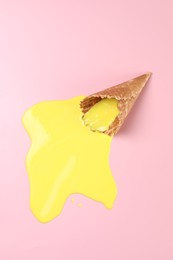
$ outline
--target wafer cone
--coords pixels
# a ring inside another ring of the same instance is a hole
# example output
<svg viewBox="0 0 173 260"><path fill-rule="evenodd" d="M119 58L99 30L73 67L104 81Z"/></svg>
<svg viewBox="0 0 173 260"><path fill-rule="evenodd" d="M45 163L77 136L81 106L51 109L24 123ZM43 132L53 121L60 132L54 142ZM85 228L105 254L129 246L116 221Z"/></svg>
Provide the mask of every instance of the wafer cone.
<svg viewBox="0 0 173 260"><path fill-rule="evenodd" d="M118 102L118 107L120 112L119 114L112 123L109 127L104 133L110 136L112 136L116 134L119 130L123 124L125 119L130 111L133 105L137 99L139 95L149 79L151 75L151 73L147 73L147 74L142 75L126 82L120 84L106 89L104 90L88 96L81 101L80 106L84 114L94 105L102 99L105 98L115 98Z"/></svg>

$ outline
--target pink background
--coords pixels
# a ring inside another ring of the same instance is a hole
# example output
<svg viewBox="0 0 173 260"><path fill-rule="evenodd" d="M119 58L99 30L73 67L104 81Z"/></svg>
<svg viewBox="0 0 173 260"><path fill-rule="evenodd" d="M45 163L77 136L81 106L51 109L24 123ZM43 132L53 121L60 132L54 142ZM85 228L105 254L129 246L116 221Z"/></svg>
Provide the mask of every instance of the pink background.
<svg viewBox="0 0 173 260"><path fill-rule="evenodd" d="M155 0L146 1L132 0L99 0L79 1L48 0L38 1L0 0L0 260L48 260L96 260L127 260L164 260L173 260L173 254L173 137L172 108L173 98L173 4L172 0L161 1ZM30 145L30 141L21 123L21 117L26 109L36 103L43 100L67 99L77 95L86 95L135 77L148 71L153 71L153 76L126 122L122 130L113 140L111 150L110 163L119 191L113 210L107 210L101 205L82 196L75 196L76 202L72 205L70 197L66 204L62 215L48 224L40 224L32 215L29 208L29 187L25 164L25 157ZM78 202L84 203L82 208L77 207Z"/></svg>

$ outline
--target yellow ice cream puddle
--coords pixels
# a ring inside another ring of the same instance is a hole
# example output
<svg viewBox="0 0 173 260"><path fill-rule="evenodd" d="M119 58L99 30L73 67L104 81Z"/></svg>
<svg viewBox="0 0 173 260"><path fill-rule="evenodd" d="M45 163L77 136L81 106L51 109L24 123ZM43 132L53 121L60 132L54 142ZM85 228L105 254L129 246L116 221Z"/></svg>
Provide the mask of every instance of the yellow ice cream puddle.
<svg viewBox="0 0 173 260"><path fill-rule="evenodd" d="M112 137L100 132L106 130L118 114L117 102L112 99L105 99L96 104L82 119L83 115L80 108L80 102L85 97L81 96L69 100L61 101L56 101L42 102L34 106L25 112L23 119L23 123L32 140L32 144L27 156L26 164L30 182L30 204L33 213L40 222L48 222L60 214L68 197L73 194L82 194L92 199L102 203L108 208L112 208L117 192L116 185L110 170L109 163L109 153Z"/></svg>

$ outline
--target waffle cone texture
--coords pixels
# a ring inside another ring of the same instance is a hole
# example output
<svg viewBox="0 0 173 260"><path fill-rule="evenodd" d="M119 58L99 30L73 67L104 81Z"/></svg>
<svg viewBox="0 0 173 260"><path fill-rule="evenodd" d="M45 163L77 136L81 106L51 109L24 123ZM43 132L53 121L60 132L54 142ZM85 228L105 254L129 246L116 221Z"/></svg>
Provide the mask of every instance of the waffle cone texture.
<svg viewBox="0 0 173 260"><path fill-rule="evenodd" d="M119 114L112 123L109 127L104 133L110 136L112 136L116 134L119 130L123 124L126 118L138 97L144 87L149 79L151 75L151 73L147 73L133 79L112 87L106 89L88 96L81 101L80 106L84 115L93 106L102 99L107 98L115 98L118 102L118 107L120 112Z"/></svg>

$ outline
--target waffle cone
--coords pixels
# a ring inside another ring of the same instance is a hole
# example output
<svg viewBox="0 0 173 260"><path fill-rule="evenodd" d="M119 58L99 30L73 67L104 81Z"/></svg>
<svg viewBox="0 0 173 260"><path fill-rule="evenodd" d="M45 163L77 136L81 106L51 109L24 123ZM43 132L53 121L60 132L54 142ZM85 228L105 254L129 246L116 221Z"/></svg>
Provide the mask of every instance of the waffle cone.
<svg viewBox="0 0 173 260"><path fill-rule="evenodd" d="M151 73L147 73L147 74L142 75L126 82L120 84L106 89L104 90L88 96L81 101L80 106L84 114L94 105L102 99L105 98L115 98L118 102L118 107L120 112L119 114L112 123L109 127L104 133L110 136L112 136L116 134L119 130L123 124L127 116L138 97L144 87L149 79L151 75Z"/></svg>

